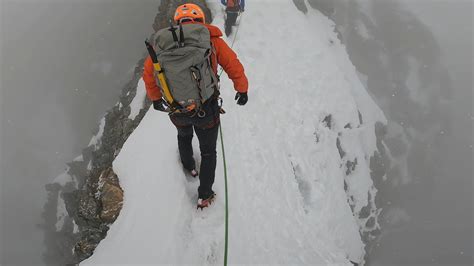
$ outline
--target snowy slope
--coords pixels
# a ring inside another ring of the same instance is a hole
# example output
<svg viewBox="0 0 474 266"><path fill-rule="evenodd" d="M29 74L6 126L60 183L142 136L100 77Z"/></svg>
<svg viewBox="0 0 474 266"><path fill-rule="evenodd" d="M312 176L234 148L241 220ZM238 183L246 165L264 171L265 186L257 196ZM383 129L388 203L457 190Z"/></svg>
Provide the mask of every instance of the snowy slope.
<svg viewBox="0 0 474 266"><path fill-rule="evenodd" d="M229 177L230 222L229 243L229 264L330 264L351 265L349 261L361 262L364 255L364 247L359 232L361 222L355 218L348 202L348 194L355 213L368 203L368 195L376 193L369 175L369 160L375 149L374 122L386 120L362 86L344 48L333 31L334 25L328 18L312 10L305 15L299 12L290 0L270 0L266 1L249 1L240 22L240 27L234 47L246 69L250 81L249 103L243 107L236 105L233 100L234 92L230 81L223 74L221 87L226 113L222 118ZM175 129L165 114L151 109L128 140L113 165L125 192L124 204L120 215L96 250L94 256L81 264L173 264L186 263L200 265L222 263L224 251L224 186L221 150L218 151L218 163L214 188L218 196L215 204L205 211L196 211L198 181L184 177L178 157ZM216 17L214 24L223 26L221 7L212 1L210 5ZM357 165L350 175L346 177L345 161L358 158ZM336 144L338 137L345 154L342 159ZM331 114L331 123L321 122ZM198 159L199 150L195 139L195 152ZM364 119L361 124L358 111ZM343 189L346 178L347 192Z"/></svg>

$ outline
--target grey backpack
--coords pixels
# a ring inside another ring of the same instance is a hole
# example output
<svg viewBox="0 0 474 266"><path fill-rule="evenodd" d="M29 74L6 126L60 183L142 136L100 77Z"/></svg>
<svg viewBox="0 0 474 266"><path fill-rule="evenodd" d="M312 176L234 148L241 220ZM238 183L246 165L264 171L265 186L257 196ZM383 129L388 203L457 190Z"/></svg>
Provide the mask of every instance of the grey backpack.
<svg viewBox="0 0 474 266"><path fill-rule="evenodd" d="M175 102L179 104L179 109L184 110L199 110L203 103L212 97L218 95L218 79L211 66L211 54L213 49L210 37L210 33L206 26L199 24L185 24L178 27L172 26L158 31L154 36L153 46L165 77L171 94Z"/></svg>

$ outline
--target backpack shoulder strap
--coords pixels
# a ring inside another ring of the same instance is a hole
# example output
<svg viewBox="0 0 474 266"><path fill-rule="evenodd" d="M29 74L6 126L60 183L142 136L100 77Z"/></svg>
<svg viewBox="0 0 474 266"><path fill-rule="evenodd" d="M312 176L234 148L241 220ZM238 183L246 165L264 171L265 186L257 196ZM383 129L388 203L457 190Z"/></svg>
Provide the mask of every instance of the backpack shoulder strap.
<svg viewBox="0 0 474 266"><path fill-rule="evenodd" d="M214 96L217 97L220 95L220 91L219 93L220 87L220 81L218 76L217 73L214 72L214 69L212 57L213 55L215 58L215 62L216 64L215 69L217 70L218 65L217 64L217 53L214 45L211 40L211 51L209 56L208 57L208 62L210 70L211 78L212 83L214 88Z"/></svg>

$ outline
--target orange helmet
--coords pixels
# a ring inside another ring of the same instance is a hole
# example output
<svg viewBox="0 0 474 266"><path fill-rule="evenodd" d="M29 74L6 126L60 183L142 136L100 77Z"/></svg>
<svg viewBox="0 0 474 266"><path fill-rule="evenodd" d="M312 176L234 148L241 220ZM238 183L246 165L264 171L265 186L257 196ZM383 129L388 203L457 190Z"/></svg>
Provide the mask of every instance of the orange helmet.
<svg viewBox="0 0 474 266"><path fill-rule="evenodd" d="M179 23L180 22L184 20L189 20L194 21L205 22L205 15L203 11L198 5L190 3L186 4L184 4L177 7L174 17L174 20Z"/></svg>

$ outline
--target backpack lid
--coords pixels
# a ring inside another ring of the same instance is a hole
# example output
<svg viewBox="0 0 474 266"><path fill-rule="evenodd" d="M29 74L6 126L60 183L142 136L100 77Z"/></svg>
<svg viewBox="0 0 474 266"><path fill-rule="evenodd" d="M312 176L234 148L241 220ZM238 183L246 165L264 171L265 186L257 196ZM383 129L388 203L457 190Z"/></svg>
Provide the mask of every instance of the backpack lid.
<svg viewBox="0 0 474 266"><path fill-rule="evenodd" d="M186 23L179 27L174 27L175 32L179 36L184 35L184 46L191 46L201 48L209 48L211 40L210 39L210 32L204 24L198 23ZM157 53L157 54L163 51L173 50L174 49L179 48L179 45L174 38L173 35L172 29L168 27L160 30L156 33L154 47ZM181 29L183 30L181 33Z"/></svg>

